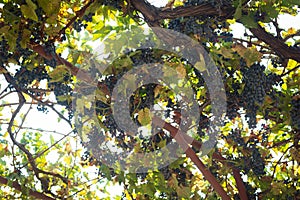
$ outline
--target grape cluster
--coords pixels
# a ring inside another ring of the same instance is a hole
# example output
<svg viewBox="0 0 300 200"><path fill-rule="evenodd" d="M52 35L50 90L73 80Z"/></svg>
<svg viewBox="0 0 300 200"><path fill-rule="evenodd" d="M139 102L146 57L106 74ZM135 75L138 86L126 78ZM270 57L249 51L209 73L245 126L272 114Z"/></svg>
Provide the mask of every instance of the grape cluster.
<svg viewBox="0 0 300 200"><path fill-rule="evenodd" d="M221 32L220 35L223 40L223 41L228 42L232 42L233 40L233 34L228 32Z"/></svg>
<svg viewBox="0 0 300 200"><path fill-rule="evenodd" d="M179 32L189 35L191 34L195 34L204 36L210 41L216 41L216 33L214 33L212 26L213 23L215 23L211 21L214 19L208 19L210 20L200 18L198 17L186 17L184 18L179 18L171 20L170 21L168 24L168 29L170 29Z"/></svg>
<svg viewBox="0 0 300 200"><path fill-rule="evenodd" d="M48 110L46 106L42 104L38 104L37 106L37 110L44 113L48 113Z"/></svg>
<svg viewBox="0 0 300 200"><path fill-rule="evenodd" d="M187 170L185 168L182 164L178 166L180 167L178 168L173 169L173 172L176 173L176 177L179 185L187 186L189 183L189 181L192 177L192 173L191 173Z"/></svg>
<svg viewBox="0 0 300 200"><path fill-rule="evenodd" d="M171 21L168 23L168 29L175 30L173 31L181 32L183 30L183 26L181 22L181 19L178 18L176 19L169 20Z"/></svg>
<svg viewBox="0 0 300 200"><path fill-rule="evenodd" d="M195 6L203 4L209 2L208 0L189 0L185 1L184 5L187 6Z"/></svg>
<svg viewBox="0 0 300 200"><path fill-rule="evenodd" d="M82 19L87 22L92 22L92 17L93 17L95 13L90 13L86 15L84 15Z"/></svg>
<svg viewBox="0 0 300 200"><path fill-rule="evenodd" d="M199 34L203 34L208 31L211 31L211 29L207 30L205 30L205 27L208 28L205 26L203 26L197 22L197 18L195 17L188 17L187 21L185 22L185 26L184 33L187 34L192 34L190 33Z"/></svg>
<svg viewBox="0 0 300 200"><path fill-rule="evenodd" d="M73 24L73 28L78 32L79 32L83 29L81 28L86 28L87 26L87 24L83 24L82 21L83 20L77 19Z"/></svg>
<svg viewBox="0 0 300 200"><path fill-rule="evenodd" d="M257 148L254 148L252 152L252 155L250 165L254 174L257 176L261 176L265 174L264 168L265 168L264 160L263 159L260 153Z"/></svg>
<svg viewBox="0 0 300 200"><path fill-rule="evenodd" d="M121 9L122 8L121 5L121 1L119 0L104 0L103 3L104 4L102 5L109 6L113 7L117 9Z"/></svg>
<svg viewBox="0 0 300 200"><path fill-rule="evenodd" d="M1 66L5 65L3 64L6 63L11 55L9 55L8 50L8 44L6 40L5 40L3 36L2 35L2 40L0 42L0 66Z"/></svg>
<svg viewBox="0 0 300 200"><path fill-rule="evenodd" d="M14 54L14 57L15 59L18 63L20 65L24 64L26 62L27 58L33 54L32 50L31 50L27 48L25 48L25 49L21 47L22 34L23 33L19 32L16 42L16 47L15 51L18 52ZM19 61L21 60L22 62ZM20 56L21 55L23 56ZM23 59L20 59L21 58Z"/></svg>
<svg viewBox="0 0 300 200"><path fill-rule="evenodd" d="M234 90L234 92L232 92L226 91L226 95L227 111L226 109L227 113L226 114L229 119L231 120L239 116L239 114L238 112L240 107L239 105L239 101L238 99L239 95L237 91L238 90Z"/></svg>
<svg viewBox="0 0 300 200"><path fill-rule="evenodd" d="M27 86L31 84L34 80L40 81L46 79L48 80L49 78L48 73L42 68L40 68L38 67L31 70L27 69L26 66L22 66L19 70L18 68L14 76L14 78L16 82L20 88L27 88Z"/></svg>
<svg viewBox="0 0 300 200"><path fill-rule="evenodd" d="M48 85L49 88L53 89L54 93L56 97L57 103L58 103L63 106L67 106L65 107L70 108L71 104L71 102L67 100L62 100L61 97L64 96L69 95L71 96L73 92L71 86L69 84L62 82L49 82Z"/></svg>
<svg viewBox="0 0 300 200"><path fill-rule="evenodd" d="M245 147L246 145L246 144L244 140L241 136L241 132L238 130L233 130L226 138L226 139L234 141L238 146L241 146Z"/></svg>
<svg viewBox="0 0 300 200"><path fill-rule="evenodd" d="M138 49L138 51L142 52L139 54L137 54L131 57L132 63L133 61L133 66L144 65L142 64L151 63L158 63L162 60L154 56L153 51L153 49L149 48L143 48L143 43L141 46L142 49Z"/></svg>
<svg viewBox="0 0 300 200"><path fill-rule="evenodd" d="M93 19L91 18L93 17L95 13L90 13L88 14L83 16L81 21L81 19L79 19L75 20L73 24L73 28L78 32L80 32L82 29L83 28L85 29L88 25L89 24L83 23L83 21L88 22L92 22ZM65 37L64 35L62 39L65 39Z"/></svg>
<svg viewBox="0 0 300 200"><path fill-rule="evenodd" d="M300 98L296 99L293 99L291 102L291 106L292 106L290 111L290 115L292 122L292 127L293 125L296 129L300 129Z"/></svg>
<svg viewBox="0 0 300 200"><path fill-rule="evenodd" d="M264 72L265 68L264 66L258 64L254 64L249 68L242 68L243 80L245 84L244 89L242 93L242 99L244 108L246 108L246 115L248 118L249 126L251 127L255 127L256 125L256 114L260 106L263 104L266 94L268 94L272 88L274 84L278 84L280 79L277 75L271 74L267 76Z"/></svg>

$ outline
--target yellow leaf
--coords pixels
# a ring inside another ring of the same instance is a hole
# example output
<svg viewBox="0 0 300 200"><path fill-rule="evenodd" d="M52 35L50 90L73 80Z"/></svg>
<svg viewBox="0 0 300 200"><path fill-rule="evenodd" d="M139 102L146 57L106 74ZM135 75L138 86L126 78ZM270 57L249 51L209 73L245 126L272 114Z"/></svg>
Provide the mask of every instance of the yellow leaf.
<svg viewBox="0 0 300 200"><path fill-rule="evenodd" d="M288 33L289 35L296 34L296 32L297 32L295 28L292 27L288 29Z"/></svg>
<svg viewBox="0 0 300 200"><path fill-rule="evenodd" d="M9 133L7 132L6 131L3 137L4 138L8 137Z"/></svg>
<svg viewBox="0 0 300 200"><path fill-rule="evenodd" d="M287 84L285 83L282 84L282 89L286 91L287 89Z"/></svg>
<svg viewBox="0 0 300 200"><path fill-rule="evenodd" d="M65 146L65 150L68 154L69 153L72 151L72 148L69 142L67 142Z"/></svg>
<svg viewBox="0 0 300 200"><path fill-rule="evenodd" d="M70 165L72 161L72 157L71 156L68 156L64 157L64 162L68 165Z"/></svg>
<svg viewBox="0 0 300 200"><path fill-rule="evenodd" d="M127 192L129 191L125 190L126 199L131 200L132 200L131 195Z"/></svg>
<svg viewBox="0 0 300 200"><path fill-rule="evenodd" d="M298 62L294 60L290 59L289 60L287 66L287 70L290 70L294 68L298 65Z"/></svg>

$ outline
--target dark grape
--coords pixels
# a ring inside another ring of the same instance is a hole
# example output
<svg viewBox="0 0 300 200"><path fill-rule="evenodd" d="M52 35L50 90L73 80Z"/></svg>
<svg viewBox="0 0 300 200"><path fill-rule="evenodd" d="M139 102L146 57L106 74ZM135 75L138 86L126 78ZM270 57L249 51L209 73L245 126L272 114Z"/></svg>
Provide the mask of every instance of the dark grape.
<svg viewBox="0 0 300 200"><path fill-rule="evenodd" d="M273 87L273 85L280 83L280 77L274 74L265 75L264 71L266 67L258 64L255 64L248 68L245 67L241 69L243 76L243 81L245 84L244 89L242 93L242 100L244 104L245 105L243 105L246 110L246 117L248 117L248 122L250 127L255 127L256 125L256 114L259 108L264 102L265 96L270 93Z"/></svg>
<svg viewBox="0 0 300 200"><path fill-rule="evenodd" d="M291 106L290 115L292 122L292 127L293 125L296 129L300 129L300 98L296 98L298 99L293 99L291 102Z"/></svg>

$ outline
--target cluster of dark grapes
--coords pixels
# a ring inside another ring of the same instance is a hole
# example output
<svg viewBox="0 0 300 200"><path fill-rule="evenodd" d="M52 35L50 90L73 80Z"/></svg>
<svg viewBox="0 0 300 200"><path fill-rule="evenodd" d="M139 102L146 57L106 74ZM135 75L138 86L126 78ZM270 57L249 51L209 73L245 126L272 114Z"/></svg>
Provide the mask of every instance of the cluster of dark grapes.
<svg viewBox="0 0 300 200"><path fill-rule="evenodd" d="M175 31L180 32L182 31L184 26L183 25L181 22L181 19L180 18L177 18L175 19L170 20L169 24L168 22L168 29L174 30Z"/></svg>
<svg viewBox="0 0 300 200"><path fill-rule="evenodd" d="M255 127L256 125L256 114L260 106L263 104L266 94L268 94L272 88L273 85L279 83L280 78L276 75L272 74L269 74L268 76L264 73L265 67L261 65L257 64L255 64L248 68L245 67L241 69L243 76L243 81L245 84L244 89L242 93L242 100L244 105L243 105L246 110L246 117L248 117L248 122L250 127Z"/></svg>
<svg viewBox="0 0 300 200"><path fill-rule="evenodd" d="M187 6L194 6L206 4L211 4L209 5L216 6L217 8L221 8L219 7L227 5L232 5L232 0L188 0L186 1L185 1L184 5Z"/></svg>
<svg viewBox="0 0 300 200"><path fill-rule="evenodd" d="M31 27L32 31L32 36L34 36L30 38L30 42L38 44L45 39L47 38L44 35L43 37L43 33L41 28L41 24L39 23L35 23L33 24L31 25L32 24L28 24L32 26Z"/></svg>
<svg viewBox="0 0 300 200"><path fill-rule="evenodd" d="M60 97L68 95L72 95L73 91L70 85L64 82L49 82L47 86L53 90L56 97L57 103L63 106L66 106L66 108L70 108L71 104L71 102L67 100L61 100L61 98Z"/></svg>
<svg viewBox="0 0 300 200"><path fill-rule="evenodd" d="M20 44L21 44L22 36L22 32L19 32L16 42L16 47L15 51L16 53L14 54L14 58L18 63L20 65L24 64L26 62L27 58L33 54L33 51L27 48L22 48ZM21 57L22 59L20 59ZM21 62L19 61L21 60Z"/></svg>
<svg viewBox="0 0 300 200"><path fill-rule="evenodd" d="M38 104L37 106L37 110L44 113L48 113L48 110L46 106L42 104Z"/></svg>
<svg viewBox="0 0 300 200"><path fill-rule="evenodd" d="M296 129L300 129L300 98L296 98L298 99L292 99L291 104L290 116L292 121L292 126L296 128Z"/></svg>
<svg viewBox="0 0 300 200"><path fill-rule="evenodd" d="M81 21L81 19L79 19L75 20L73 24L73 28L78 32L80 32L82 29L83 27L84 29L89 25L83 22L92 22L92 17L93 17L95 13L90 13L88 14L83 16Z"/></svg>
<svg viewBox="0 0 300 200"><path fill-rule="evenodd" d="M201 112L199 119L199 124L197 128L197 134L200 138L200 142L202 137L203 138L206 134L205 135L206 130L209 126L209 119L205 114L204 116Z"/></svg>
<svg viewBox="0 0 300 200"><path fill-rule="evenodd" d="M256 22L260 21L264 21L266 19L267 13L265 12L257 11L256 13L255 11L254 18Z"/></svg>
<svg viewBox="0 0 300 200"><path fill-rule="evenodd" d="M29 85L35 80L40 81L45 79L49 79L48 73L42 68L37 67L31 70L27 69L26 66L24 66L19 69L17 69L16 74L15 72L14 78L19 87L22 88L26 89L28 85Z"/></svg>
<svg viewBox="0 0 300 200"><path fill-rule="evenodd" d="M92 22L93 19L91 18L96 14L94 13L90 13L86 15L84 15L82 19L87 22Z"/></svg>
<svg viewBox="0 0 300 200"><path fill-rule="evenodd" d="M131 57L132 63L133 61L133 66L136 66L148 63L158 63L160 62L159 58L155 57L153 53L153 49L149 48L148 48L137 49L142 53L138 54L137 54Z"/></svg>
<svg viewBox="0 0 300 200"><path fill-rule="evenodd" d="M209 30L205 30L205 27L207 28L207 27L200 24L196 21L199 20L195 17L188 17L185 23L185 27L184 32L186 34L192 34L190 33L197 34L203 34L207 32L207 31L211 31L211 29Z"/></svg>
<svg viewBox="0 0 300 200"><path fill-rule="evenodd" d="M208 3L210 1L208 0L189 0L185 1L184 5L187 6L194 6L201 5L205 3Z"/></svg>
<svg viewBox="0 0 300 200"><path fill-rule="evenodd" d="M259 142L257 138L253 137L251 137L246 143L242 136L240 130L236 129L230 132L225 138L229 141L232 141L236 144L234 145L240 147L238 148L243 148L247 152L251 152L251 156L244 155L243 158L243 162L246 163L242 166L236 166L242 169L245 173L248 173L251 169L256 176L261 176L265 174L264 170L265 166L264 161L261 154L258 149L257 144Z"/></svg>
<svg viewBox="0 0 300 200"><path fill-rule="evenodd" d="M170 21L168 24L168 29L170 29L179 32L189 35L190 34L197 34L203 36L211 41L216 41L216 34L211 27L211 23L210 20L208 20L196 17L187 17L183 18L179 18L171 20Z"/></svg>
<svg viewBox="0 0 300 200"><path fill-rule="evenodd" d="M226 138L226 139L234 141L238 146L241 146L245 147L246 145L246 144L244 140L241 136L241 132L238 130L233 130Z"/></svg>
<svg viewBox="0 0 300 200"><path fill-rule="evenodd" d="M248 198L249 199L257 199L258 197L256 190L258 190L252 186L247 182L246 181L245 186ZM240 200L240 197L238 193L234 195L234 200Z"/></svg>
<svg viewBox="0 0 300 200"><path fill-rule="evenodd" d="M103 3L103 5L108 6L110 6L117 9L121 9L122 8L121 5L121 0L104 0Z"/></svg>
<svg viewBox="0 0 300 200"><path fill-rule="evenodd" d="M240 108L238 100L239 93L238 95L237 90L235 90L232 92L226 91L226 95L227 111L226 109L227 113L226 114L229 119L231 120L239 116L239 112L238 112Z"/></svg>
<svg viewBox="0 0 300 200"><path fill-rule="evenodd" d="M221 32L220 34L220 38L221 37L223 41L228 42L232 42L233 40L233 34L229 32Z"/></svg>
<svg viewBox="0 0 300 200"><path fill-rule="evenodd" d="M56 56L56 50L53 42L47 41L44 46L44 48L47 54L51 56L51 59L46 59L45 57L44 62L44 64L49 66L53 68L55 68L57 65L56 58L55 60Z"/></svg>
<svg viewBox="0 0 300 200"><path fill-rule="evenodd" d="M264 160L263 159L258 149L256 148L254 148L252 152L252 155L250 165L254 174L257 176L261 176L265 174L264 168L265 168Z"/></svg>
<svg viewBox="0 0 300 200"><path fill-rule="evenodd" d="M178 183L179 184L185 186L187 186L189 183L189 181L192 177L192 173L187 173L187 172L184 167L182 163L180 166L179 164L179 168L176 168L172 170L175 174L176 172L176 176Z"/></svg>
<svg viewBox="0 0 300 200"><path fill-rule="evenodd" d="M87 24L85 24L81 21L83 20L77 19L73 24L73 28L78 32L79 32L83 29L81 28L86 28L87 26Z"/></svg>
<svg viewBox="0 0 300 200"><path fill-rule="evenodd" d="M169 167L170 166L166 166L164 167L159 169L159 170L163 175L165 180L169 180L169 179L171 176L171 171Z"/></svg>
<svg viewBox="0 0 300 200"><path fill-rule="evenodd" d="M5 40L3 36L2 37L0 43L0 66L3 66L5 62L6 63L8 60L10 56L11 58L11 56L8 51L8 44L6 40Z"/></svg>

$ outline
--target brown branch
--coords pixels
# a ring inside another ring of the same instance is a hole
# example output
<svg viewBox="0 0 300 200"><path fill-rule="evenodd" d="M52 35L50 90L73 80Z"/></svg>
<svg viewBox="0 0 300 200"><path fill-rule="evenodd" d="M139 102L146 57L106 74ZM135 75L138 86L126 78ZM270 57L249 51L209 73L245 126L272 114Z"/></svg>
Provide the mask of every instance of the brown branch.
<svg viewBox="0 0 300 200"><path fill-rule="evenodd" d="M184 141L192 141L191 146L196 149L200 149L202 144L202 143L194 139L188 135L182 132L178 132L178 129L170 124L165 122L157 117L154 116L153 123L157 125L164 123L164 128L170 132L173 138L177 139L176 133L180 134L183 141L179 141L175 140L180 144L184 145L185 149L187 147ZM221 162L232 169L234 178L235 179L241 200L248 200L246 189L239 170L229 163L228 162L222 155L216 152L212 155L213 158ZM191 158L189 155L190 155L195 154L193 150L193 152L189 151L189 154L186 152L187 156ZM203 167L203 163L198 163L198 165L195 163L198 166L202 168ZM202 170L199 168L201 172L203 169ZM198 162L200 161L195 161Z"/></svg>
<svg viewBox="0 0 300 200"><path fill-rule="evenodd" d="M213 175L207 168L199 158L194 151L189 145L184 138L184 137L178 129L170 124L164 121L158 117L154 116L153 119L154 124L159 125L163 125L163 128L169 131L171 135L176 141L185 151L186 154L192 161L202 173L205 178L210 182L217 193L225 200L230 200L230 198L228 195Z"/></svg>
<svg viewBox="0 0 300 200"><path fill-rule="evenodd" d="M285 44L284 40L281 39L273 36L273 35L269 33L263 28L262 28L259 24L257 28L250 28L250 30L253 34L256 37L260 40L269 45L276 54L281 57L287 59L292 59L298 62L300 62L300 48L298 47L291 47L286 44Z"/></svg>
<svg viewBox="0 0 300 200"><path fill-rule="evenodd" d="M178 7L172 10L162 10L155 7L147 3L143 0L131 0L131 4L139 11L143 14L147 23L151 26L155 27L160 26L159 21L163 19L169 19L187 16L201 16L212 15L219 16L220 14L217 8L207 4L201 4L203 5L188 7L190 6L182 7ZM284 40L277 37L275 37L271 34L267 32L258 24L258 28L249 28L253 35L271 47L278 56L288 59L292 59L300 63L300 47L291 47L285 44ZM232 17L232 7L223 6L221 12L222 16Z"/></svg>
<svg viewBox="0 0 300 200"><path fill-rule="evenodd" d="M41 177L40 178L40 174L46 174L60 179L66 184L68 184L68 179L64 177L59 174L57 174L39 169L36 164L32 154L30 152L25 146L24 144L20 143L16 140L12 129L14 121L16 117L25 103L25 98L22 92L24 92L16 83L12 76L8 73L4 73L4 76L7 82L13 85L17 92L19 99L19 104L13 113L9 122L9 124L7 130L12 141L19 149L25 153L28 159L28 161L32 167L32 169L36 177L43 183L43 181ZM45 191L53 196L57 196L52 193L52 192L48 190L49 191ZM1 66L0 65L0 70L6 69Z"/></svg>
<svg viewBox="0 0 300 200"><path fill-rule="evenodd" d="M235 178L237 188L239 192L238 194L239 194L241 200L248 200L248 198L245 186L243 181L241 177L240 170L235 167L229 163L227 161L222 155L216 152L213 153L213 158L220 161L221 162L225 165L231 168L233 172L234 180Z"/></svg>
<svg viewBox="0 0 300 200"><path fill-rule="evenodd" d="M70 73L74 76L78 76L79 70L79 68L78 68L71 63L66 60L58 55L57 54L53 55L48 54L45 50L44 47L38 44L33 43L29 43L31 44L28 44L28 47L37 53L44 58L49 60L54 59L55 59L58 65L64 65L69 69ZM83 70L80 70L79 78L81 81L85 81L87 83L92 83L93 81L90 74L87 72ZM103 83L98 82L98 88L106 95L110 96L110 93L108 87Z"/></svg>
<svg viewBox="0 0 300 200"><path fill-rule="evenodd" d="M55 200L55 199L48 196L42 193L36 191L30 190L29 191L29 195L38 199L49 200ZM13 181L12 183L12 187L17 190L21 192L22 192L22 187L17 181ZM0 176L0 184L7 185L9 184L9 180L5 178Z"/></svg>
<svg viewBox="0 0 300 200"><path fill-rule="evenodd" d="M157 8L154 6L143 0L131 0L131 5L133 5L136 9L142 13L148 22L153 22L158 21L164 19L172 19L182 17L191 16L195 16L199 15L201 16L205 15L222 16L226 16L230 13L232 13L234 9L231 7L225 6L220 10L208 3L204 3L200 5L194 6L183 6L177 7L173 9L168 9L166 10L161 8Z"/></svg>

